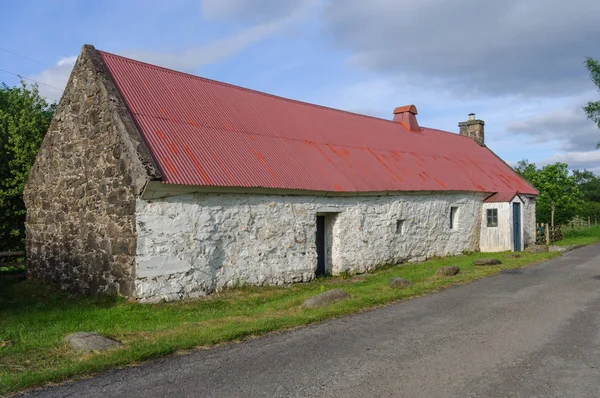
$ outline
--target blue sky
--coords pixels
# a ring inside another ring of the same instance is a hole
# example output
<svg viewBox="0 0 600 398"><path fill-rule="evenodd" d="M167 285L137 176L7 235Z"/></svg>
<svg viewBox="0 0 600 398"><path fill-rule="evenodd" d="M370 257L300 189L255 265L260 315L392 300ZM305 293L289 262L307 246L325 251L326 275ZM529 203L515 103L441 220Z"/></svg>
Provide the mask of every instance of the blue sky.
<svg viewBox="0 0 600 398"><path fill-rule="evenodd" d="M486 144L510 164L525 158L540 164L563 160L573 168L586 168L600 173L600 151L594 148L600 137L597 127L585 117L580 106L600 97L588 77L583 64L586 55L600 59L600 3L596 0L507 0L487 3L480 0L295 0L213 0L127 1L5 0L0 6L4 17L0 29L0 68L62 89L82 44L91 44L99 49L161 65L182 71L291 98L389 119L395 106L416 104L420 125L457 132L457 122L465 120L471 111L486 122ZM59 100L61 91L41 85L39 90L51 100ZM0 80L10 85L18 83L18 78L0 71ZM40 63L36 63L3 50L11 51Z"/></svg>

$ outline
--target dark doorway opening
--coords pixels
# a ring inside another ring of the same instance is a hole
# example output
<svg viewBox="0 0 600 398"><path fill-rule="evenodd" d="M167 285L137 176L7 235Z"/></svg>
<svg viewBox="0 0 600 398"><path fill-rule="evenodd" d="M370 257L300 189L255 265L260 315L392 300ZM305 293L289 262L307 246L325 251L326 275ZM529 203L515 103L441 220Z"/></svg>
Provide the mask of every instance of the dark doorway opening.
<svg viewBox="0 0 600 398"><path fill-rule="evenodd" d="M325 241L326 237L325 228L325 216L317 216L316 246L317 252L317 263L316 276L322 276L326 274L326 264Z"/></svg>
<svg viewBox="0 0 600 398"><path fill-rule="evenodd" d="M514 251L521 251L521 218L520 203L513 203L513 233Z"/></svg>

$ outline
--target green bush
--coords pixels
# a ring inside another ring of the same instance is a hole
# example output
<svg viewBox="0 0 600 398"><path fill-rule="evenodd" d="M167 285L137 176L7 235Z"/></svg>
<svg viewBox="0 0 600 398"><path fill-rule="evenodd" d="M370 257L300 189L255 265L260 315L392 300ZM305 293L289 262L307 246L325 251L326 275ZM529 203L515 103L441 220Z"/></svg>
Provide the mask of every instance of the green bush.
<svg viewBox="0 0 600 398"><path fill-rule="evenodd" d="M22 196L24 186L27 180L29 171L34 162L55 110L55 104L49 104L44 97L41 97L36 86L26 86L22 81L20 86L10 87L3 83L0 87L0 251L24 250L25 229L24 225L26 212Z"/></svg>

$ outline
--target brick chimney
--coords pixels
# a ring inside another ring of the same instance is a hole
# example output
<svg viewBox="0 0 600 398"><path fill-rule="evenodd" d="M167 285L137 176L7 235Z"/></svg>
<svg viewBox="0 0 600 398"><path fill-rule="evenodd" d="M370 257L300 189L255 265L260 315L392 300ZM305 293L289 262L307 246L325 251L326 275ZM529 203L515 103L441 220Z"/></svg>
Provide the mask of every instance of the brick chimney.
<svg viewBox="0 0 600 398"><path fill-rule="evenodd" d="M408 105L395 108L393 121L399 123L408 130L414 132L421 132L421 129L417 121L416 116L418 114L417 109L415 105Z"/></svg>
<svg viewBox="0 0 600 398"><path fill-rule="evenodd" d="M476 119L475 114L470 112L469 116L469 120L464 122L460 122L458 125L460 129L460 135L462 135L471 138L481 146L485 146L484 131L484 126L485 124L483 120Z"/></svg>

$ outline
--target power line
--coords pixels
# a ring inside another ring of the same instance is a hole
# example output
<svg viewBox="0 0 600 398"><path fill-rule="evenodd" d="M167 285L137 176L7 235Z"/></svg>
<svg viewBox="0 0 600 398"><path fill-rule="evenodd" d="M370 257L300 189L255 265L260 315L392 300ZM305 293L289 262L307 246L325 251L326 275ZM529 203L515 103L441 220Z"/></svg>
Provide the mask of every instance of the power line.
<svg viewBox="0 0 600 398"><path fill-rule="evenodd" d="M0 71L11 75L16 76L22 79L28 80L47 87L58 90L62 92L65 90L54 86L53 86L46 84L30 78L24 77L18 74L5 70L0 68Z"/></svg>
<svg viewBox="0 0 600 398"><path fill-rule="evenodd" d="M35 63L60 72L64 74L69 74L63 70L62 70L50 65L48 65L39 61L35 60L31 58L17 53L4 48L0 47L0 50L4 51L15 56L22 58Z"/></svg>

